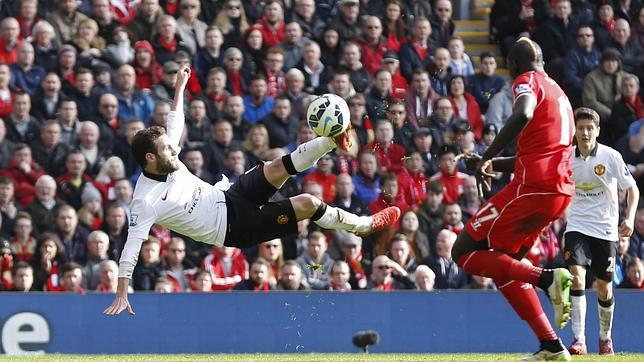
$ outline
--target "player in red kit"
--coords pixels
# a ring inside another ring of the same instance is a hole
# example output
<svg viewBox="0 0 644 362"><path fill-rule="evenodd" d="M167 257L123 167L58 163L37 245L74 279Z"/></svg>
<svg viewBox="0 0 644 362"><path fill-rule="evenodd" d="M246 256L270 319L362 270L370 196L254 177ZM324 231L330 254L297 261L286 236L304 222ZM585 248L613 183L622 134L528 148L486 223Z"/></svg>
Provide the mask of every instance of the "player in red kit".
<svg viewBox="0 0 644 362"><path fill-rule="evenodd" d="M468 165L476 164L478 181L488 186L492 170L497 171L514 172L514 178L509 184L486 202L468 222L465 229L459 236L452 250L453 259L468 273L492 278L520 318L526 321L540 341L539 351L523 360L571 360L570 355L553 329L543 310L533 285L548 292L555 311L555 322L561 329L570 318L570 289L573 276L565 269L543 269L520 261L544 228L564 213L574 192L574 184L571 178L572 144L574 127L572 108L564 92L544 71L541 50L537 44L525 37L515 43L508 56L508 68L513 79L513 111L506 124L483 156L465 155ZM507 158L493 158L514 139L516 139L516 156Z"/></svg>

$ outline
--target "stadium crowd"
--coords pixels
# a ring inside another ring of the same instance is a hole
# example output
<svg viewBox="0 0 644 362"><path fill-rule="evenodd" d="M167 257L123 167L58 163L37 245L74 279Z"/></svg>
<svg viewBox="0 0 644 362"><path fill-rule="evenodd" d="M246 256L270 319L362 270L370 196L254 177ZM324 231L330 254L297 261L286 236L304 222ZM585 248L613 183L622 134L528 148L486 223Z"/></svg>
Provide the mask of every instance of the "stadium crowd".
<svg viewBox="0 0 644 362"><path fill-rule="evenodd" d="M512 107L512 90L506 78L497 74L497 58L488 52L470 58L462 39L456 36L450 0L222 0L0 0L0 272L4 291L115 292L119 257L126 239L133 188L140 171L129 146L136 132L151 125L165 126L179 66L188 64L193 70L185 95L187 125L180 157L192 173L213 185L224 175L233 182L248 169L293 150L298 144L316 137L306 122L306 107L313 96L330 92L345 98L350 108L353 144L350 152L337 151L320 159L315 169L291 179L275 194L275 201L304 192L362 216L395 204L404 212L396 226L363 239L351 233L322 230L305 220L298 224L298 235L267 241L257 247L242 250L201 244L156 225L144 245L131 284L133 291L186 292L297 290L495 289L490 279L467 275L451 258L451 247L465 223L486 200L480 197L476 181L456 155L466 152L483 153L501 129ZM601 114L601 142L620 151L642 190L644 179L644 111L639 80L644 76L644 12L638 0L496 0L490 17L491 34L504 53L518 36L530 36L543 47L547 72L566 90L574 107L589 106ZM644 208L637 212L634 235L619 240L614 285L644 290ZM564 265L562 251L563 218L545 229L524 261L544 266ZM506 184L512 175L497 174L487 198Z"/></svg>

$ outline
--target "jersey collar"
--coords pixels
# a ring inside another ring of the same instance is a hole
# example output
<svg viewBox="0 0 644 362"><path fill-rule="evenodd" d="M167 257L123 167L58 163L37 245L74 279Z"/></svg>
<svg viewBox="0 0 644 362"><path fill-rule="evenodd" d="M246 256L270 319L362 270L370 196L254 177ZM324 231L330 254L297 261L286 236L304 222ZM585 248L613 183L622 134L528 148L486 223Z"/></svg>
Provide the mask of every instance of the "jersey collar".
<svg viewBox="0 0 644 362"><path fill-rule="evenodd" d="M597 141L596 144L592 151L591 152L589 156L596 157L597 152L599 143ZM581 156L578 145L576 148L575 146L575 157L579 157Z"/></svg>
<svg viewBox="0 0 644 362"><path fill-rule="evenodd" d="M161 175L148 173L144 171L143 170L143 175L151 179L161 182L166 182L167 180L167 174L165 175Z"/></svg>

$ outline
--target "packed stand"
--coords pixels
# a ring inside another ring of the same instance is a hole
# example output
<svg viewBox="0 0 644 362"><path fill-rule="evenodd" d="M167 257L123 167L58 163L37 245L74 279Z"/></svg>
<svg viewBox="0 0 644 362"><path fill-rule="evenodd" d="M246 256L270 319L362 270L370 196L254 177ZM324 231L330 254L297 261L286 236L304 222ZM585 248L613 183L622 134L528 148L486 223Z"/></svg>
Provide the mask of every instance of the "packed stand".
<svg viewBox="0 0 644 362"><path fill-rule="evenodd" d="M165 126L179 66L189 65L193 71L185 93L186 128L180 157L191 172L212 185L225 176L233 182L253 166L288 153L316 136L305 121L308 102L316 95L333 92L346 100L350 108L353 146L349 152L337 150L320 159L315 168L288 180L273 198L279 200L305 192L358 215L369 215L393 204L403 211L398 224L365 239L346 232L323 230L307 220L298 223L298 234L243 250L197 243L155 224L143 245L131 285L132 291L193 292L299 290L376 290L495 289L491 279L468 275L451 259L451 249L464 224L489 197L509 182L511 175L496 173L491 191L480 197L476 179L457 155L471 151L482 155L503 127L512 105L511 84L497 72L497 58L489 53L470 57L462 39L455 35L451 1L384 0L267 0L118 0L0 1L0 233L2 289L7 291L88 292L115 292L119 257L126 241L133 187L141 171L129 147L137 131L152 125ZM590 106L601 115L602 142L620 151L641 188L644 183L644 118L640 86L644 61L644 11L636 0L595 1L497 0L491 13L491 34L504 53L519 36L530 36L543 47L547 72L564 87L574 106ZM633 237L619 240L614 284L627 288L644 289L644 209L638 210ZM525 260L541 266L563 265L562 236L566 220L559 220L543 231Z"/></svg>

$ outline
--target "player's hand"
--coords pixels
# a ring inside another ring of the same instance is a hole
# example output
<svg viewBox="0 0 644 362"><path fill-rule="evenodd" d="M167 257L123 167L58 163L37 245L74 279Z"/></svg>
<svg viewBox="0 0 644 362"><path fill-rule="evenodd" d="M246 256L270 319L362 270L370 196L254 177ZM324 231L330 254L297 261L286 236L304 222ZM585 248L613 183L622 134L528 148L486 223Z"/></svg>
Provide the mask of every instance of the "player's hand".
<svg viewBox="0 0 644 362"><path fill-rule="evenodd" d="M630 237L632 234L634 230L634 220L624 219L620 225L619 228L619 236L622 237Z"/></svg>
<svg viewBox="0 0 644 362"><path fill-rule="evenodd" d="M103 314L110 316L115 316L119 314L126 309L130 315L136 315L132 308L126 296L124 297L117 295L112 303L108 308L104 310Z"/></svg>
<svg viewBox="0 0 644 362"><path fill-rule="evenodd" d="M189 67L184 65L179 70L177 74L177 87L185 88L189 79L191 75L191 71Z"/></svg>
<svg viewBox="0 0 644 362"><path fill-rule="evenodd" d="M471 172L475 172L479 163L482 158L483 157L476 153L463 153L465 154L461 154L457 155L455 161L457 162L461 160L463 160L466 166L467 171Z"/></svg>
<svg viewBox="0 0 644 362"><path fill-rule="evenodd" d="M495 175L493 171L492 164L492 160L486 160L481 158L476 168L476 177L478 182L479 190L479 196L483 198L483 191L491 191L491 185L492 179Z"/></svg>

